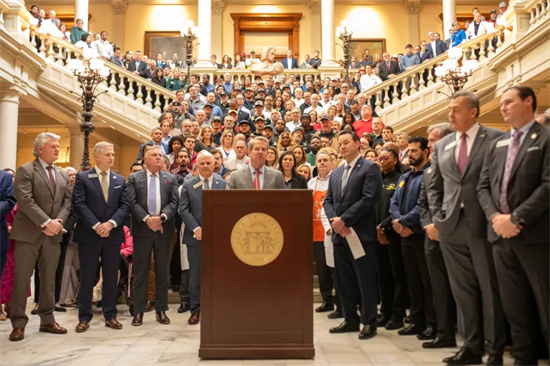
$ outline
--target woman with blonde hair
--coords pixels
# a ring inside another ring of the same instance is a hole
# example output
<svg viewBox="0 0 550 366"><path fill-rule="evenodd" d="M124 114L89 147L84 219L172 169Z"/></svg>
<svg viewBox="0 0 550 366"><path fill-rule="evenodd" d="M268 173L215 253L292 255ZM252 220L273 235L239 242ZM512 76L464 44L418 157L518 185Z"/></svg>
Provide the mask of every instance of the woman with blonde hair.
<svg viewBox="0 0 550 366"><path fill-rule="evenodd" d="M266 156L266 165L274 169L278 169L278 152L276 147L272 146L271 145L268 149Z"/></svg>
<svg viewBox="0 0 550 366"><path fill-rule="evenodd" d="M229 129L224 129L221 136L220 141L220 145L219 149L222 153L223 160L224 164L231 159L236 159L236 155L233 148L235 140L235 136L233 132Z"/></svg>
<svg viewBox="0 0 550 366"><path fill-rule="evenodd" d="M311 179L312 179L311 167L310 166L306 164L302 164L301 166L300 164L297 170L298 174L303 175L307 182L308 181Z"/></svg>
<svg viewBox="0 0 550 366"><path fill-rule="evenodd" d="M166 88L171 91L176 91L182 89L185 85L185 81L182 81L180 77L180 69L178 68L174 68L174 69L171 76L167 78L166 79Z"/></svg>
<svg viewBox="0 0 550 366"><path fill-rule="evenodd" d="M199 146L200 151L205 150L209 152L211 152L215 147L215 146L212 135L213 135L213 128L209 125L204 124L206 125L203 125L200 131L198 139L199 139L197 146Z"/></svg>
<svg viewBox="0 0 550 366"><path fill-rule="evenodd" d="M292 140L291 133L288 131L283 131L279 136L278 144L277 145L277 149L279 153L280 154L286 151L291 151L294 147L294 141Z"/></svg>

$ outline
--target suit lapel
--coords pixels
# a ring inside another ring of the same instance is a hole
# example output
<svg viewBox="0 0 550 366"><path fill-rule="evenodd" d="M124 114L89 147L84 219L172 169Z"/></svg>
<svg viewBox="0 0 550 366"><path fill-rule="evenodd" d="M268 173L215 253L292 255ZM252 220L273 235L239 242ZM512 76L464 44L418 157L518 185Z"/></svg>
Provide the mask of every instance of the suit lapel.
<svg viewBox="0 0 550 366"><path fill-rule="evenodd" d="M465 171L463 176L467 176L466 175L471 164L474 159L478 159L480 158L475 156L478 149L479 151L480 146L484 143L487 132L485 128L484 127L480 125L477 135L467 160Z"/></svg>
<svg viewBox="0 0 550 366"><path fill-rule="evenodd" d="M56 196L60 191L61 193L61 186L65 187L64 186L64 180L59 168L58 167L54 167L55 175L55 179L56 183L55 187L54 198L54 200Z"/></svg>
<svg viewBox="0 0 550 366"><path fill-rule="evenodd" d="M526 155L527 151L537 140L540 135L540 131L541 125L535 122L526 135L522 144L520 147L518 154L514 162L510 176L510 180L512 179L515 173L516 173L521 162Z"/></svg>
<svg viewBox="0 0 550 366"><path fill-rule="evenodd" d="M101 175L97 174L97 170L95 168L91 170L90 170L87 176L90 179L97 190L101 198L102 197L103 198L103 202L105 202L105 197L104 199L103 191L101 185ZM97 175L97 177L95 178L91 178L89 173ZM112 183L110 183L110 190L112 186Z"/></svg>
<svg viewBox="0 0 550 366"><path fill-rule="evenodd" d="M245 171L245 175L244 176L246 177L245 181L248 187L248 189L254 190L255 189L253 181L254 178L252 174L248 165L247 165L242 169ZM266 175L264 178L264 187L266 186L267 178L267 174ZM266 174L267 172L267 170L266 169Z"/></svg>
<svg viewBox="0 0 550 366"><path fill-rule="evenodd" d="M36 159L33 164L35 169L42 178L46 184L51 194L55 197L55 193L52 186L49 178L45 170L38 159Z"/></svg>
<svg viewBox="0 0 550 366"><path fill-rule="evenodd" d="M148 180L147 169L143 169L140 173L139 177L141 181L140 184L143 188L139 190L138 191L143 195L141 201L142 203L143 201L145 205L144 207L147 212L148 210Z"/></svg>
<svg viewBox="0 0 550 366"><path fill-rule="evenodd" d="M108 198L109 200L113 197L114 189L115 186L117 182L116 177L116 175L111 171L110 175L109 188Z"/></svg>
<svg viewBox="0 0 550 366"><path fill-rule="evenodd" d="M462 177L462 174L459 169L458 166L457 162L455 158L455 151L457 147L458 143L456 141L456 133L455 131L452 135L453 137L451 142L445 146L442 146L444 154L448 155L446 157L449 162L449 164L453 170L456 176L461 177ZM447 150L446 146L453 143L455 143L455 145ZM462 178L459 178L459 182L460 180Z"/></svg>
<svg viewBox="0 0 550 366"><path fill-rule="evenodd" d="M167 178L164 172L159 172L159 186L161 201L161 206L160 204L161 211L163 207L165 207L167 200L165 193L164 186L165 186L167 182Z"/></svg>
<svg viewBox="0 0 550 366"><path fill-rule="evenodd" d="M502 184L502 180L506 162L507 154L507 146L503 147L495 148L495 155L494 153L495 160L498 165L498 169L496 173L497 180L499 184L499 188ZM510 138L510 132L505 132L497 141L504 141Z"/></svg>
<svg viewBox="0 0 550 366"><path fill-rule="evenodd" d="M330 174L333 176L332 183L334 183L333 196L334 194L335 200L336 201L341 201L343 195L342 194L341 184L342 180L343 172L343 165L342 168L337 170ZM337 200L335 199L338 198Z"/></svg>

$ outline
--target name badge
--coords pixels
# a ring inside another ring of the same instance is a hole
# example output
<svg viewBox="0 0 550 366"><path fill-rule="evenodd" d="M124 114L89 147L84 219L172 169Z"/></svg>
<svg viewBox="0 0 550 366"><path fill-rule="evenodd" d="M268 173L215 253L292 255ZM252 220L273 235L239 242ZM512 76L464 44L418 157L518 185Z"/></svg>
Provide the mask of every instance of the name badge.
<svg viewBox="0 0 550 366"><path fill-rule="evenodd" d="M402 188L404 186L405 182L403 181L402 180L399 184L399 188Z"/></svg>
<svg viewBox="0 0 550 366"><path fill-rule="evenodd" d="M89 178L98 178L98 174L89 174Z"/></svg>
<svg viewBox="0 0 550 366"><path fill-rule="evenodd" d="M457 142L455 141L445 146L445 151L447 151L452 148L456 146Z"/></svg>
<svg viewBox="0 0 550 366"><path fill-rule="evenodd" d="M510 139L506 139L508 140L503 140L498 142L497 141L496 148L505 147L503 146L508 146L510 143Z"/></svg>
<svg viewBox="0 0 550 366"><path fill-rule="evenodd" d="M201 182L199 182L194 185L193 186L194 189L196 189L204 184Z"/></svg>

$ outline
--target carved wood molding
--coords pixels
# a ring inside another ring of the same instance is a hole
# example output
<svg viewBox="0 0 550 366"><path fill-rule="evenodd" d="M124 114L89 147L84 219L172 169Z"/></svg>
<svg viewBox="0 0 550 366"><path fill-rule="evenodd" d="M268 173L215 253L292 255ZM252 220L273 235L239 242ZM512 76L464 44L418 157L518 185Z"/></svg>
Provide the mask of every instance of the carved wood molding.
<svg viewBox="0 0 550 366"><path fill-rule="evenodd" d="M244 50L244 36L246 32L288 32L288 37L289 49L293 50L295 58L299 59L299 36L300 20L303 13L271 13L263 14L241 13L230 13L234 23L234 54L241 54L250 50ZM256 53L260 54L262 50L257 50Z"/></svg>

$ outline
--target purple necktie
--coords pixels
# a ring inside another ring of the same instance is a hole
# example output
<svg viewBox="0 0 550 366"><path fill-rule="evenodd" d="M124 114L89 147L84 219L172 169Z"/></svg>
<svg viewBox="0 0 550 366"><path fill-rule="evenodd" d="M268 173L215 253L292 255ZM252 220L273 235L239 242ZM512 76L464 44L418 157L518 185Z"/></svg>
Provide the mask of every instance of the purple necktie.
<svg viewBox="0 0 550 366"><path fill-rule="evenodd" d="M514 134L508 150L505 166L504 175L502 181L500 200L500 204L502 213L506 214L510 213L510 211L507 200L507 191L508 185L510 178L513 165L518 153L520 146L520 138L523 133L517 129Z"/></svg>
<svg viewBox="0 0 550 366"><path fill-rule="evenodd" d="M461 142L459 150L458 161L458 166L461 173L464 174L466 167L468 157L467 142L467 137L468 137L466 133L463 133L461 137Z"/></svg>
<svg viewBox="0 0 550 366"><path fill-rule="evenodd" d="M157 200L157 191L156 178L156 174L152 173L150 177L149 189L148 200L148 213L153 216L156 212Z"/></svg>

